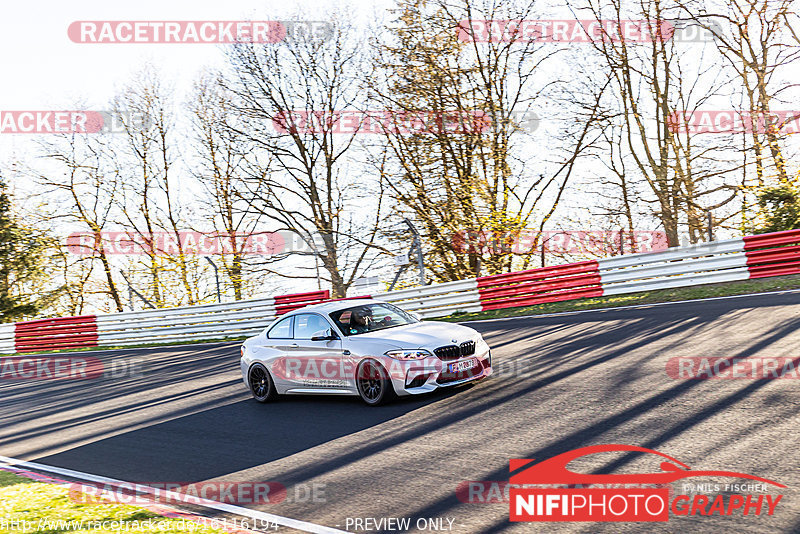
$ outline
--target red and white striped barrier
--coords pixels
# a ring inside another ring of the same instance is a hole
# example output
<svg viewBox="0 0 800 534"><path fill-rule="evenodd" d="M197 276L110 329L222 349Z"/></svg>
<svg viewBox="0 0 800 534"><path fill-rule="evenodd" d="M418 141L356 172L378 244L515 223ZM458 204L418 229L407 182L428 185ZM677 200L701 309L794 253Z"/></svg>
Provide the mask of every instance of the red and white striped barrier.
<svg viewBox="0 0 800 534"><path fill-rule="evenodd" d="M750 278L756 278L794 274L800 273L800 229L782 232L744 237L744 246Z"/></svg>
<svg viewBox="0 0 800 534"><path fill-rule="evenodd" d="M15 323L14 337L16 351L20 353L61 349L70 349L97 346L98 342L97 324L94 315L60 318L42 319Z"/></svg>
<svg viewBox="0 0 800 534"><path fill-rule="evenodd" d="M568 300L800 273L800 229L674 248L652 253L642 253L535 269L376 294L374 298L387 301L427 318L439 317L459 312L466 313ZM315 291L246 301L100 315L36 320L0 326L0 353L26 352L98 346L122 346L230 338L257 334L276 317L304 306L329 300L329 291Z"/></svg>
<svg viewBox="0 0 800 534"><path fill-rule="evenodd" d="M597 296L602 295L601 278L596 260L583 262L482 277L477 279L482 310L488 310L533 305L543 303Z"/></svg>
<svg viewBox="0 0 800 534"><path fill-rule="evenodd" d="M294 310L313 304L325 301L330 298L330 292L327 290L314 292L293 294L274 297L275 314L279 316Z"/></svg>

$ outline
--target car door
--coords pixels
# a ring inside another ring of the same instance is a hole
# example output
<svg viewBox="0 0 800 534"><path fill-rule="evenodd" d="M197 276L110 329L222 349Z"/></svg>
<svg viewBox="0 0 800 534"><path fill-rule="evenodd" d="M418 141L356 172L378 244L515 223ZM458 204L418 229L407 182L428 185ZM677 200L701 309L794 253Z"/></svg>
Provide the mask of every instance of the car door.
<svg viewBox="0 0 800 534"><path fill-rule="evenodd" d="M294 326L294 316L289 316L279 321L266 331L264 335L264 342L257 356L263 359L269 370L278 391L282 393L293 384L286 375L286 360L294 342L293 330Z"/></svg>
<svg viewBox="0 0 800 534"><path fill-rule="evenodd" d="M342 368L342 341L326 318L319 314L313 313L295 314L294 333L294 339L289 351L287 365L292 371L291 376L294 387L302 389L322 389L331 391L345 389L346 382ZM331 331L337 338L328 340L312 340L312 335L322 330Z"/></svg>

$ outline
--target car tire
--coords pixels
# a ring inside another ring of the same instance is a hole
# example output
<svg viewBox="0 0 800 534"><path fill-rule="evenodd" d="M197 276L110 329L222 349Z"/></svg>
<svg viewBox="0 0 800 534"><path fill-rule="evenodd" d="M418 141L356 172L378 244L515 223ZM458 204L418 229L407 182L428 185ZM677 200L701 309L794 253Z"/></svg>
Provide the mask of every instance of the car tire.
<svg viewBox="0 0 800 534"><path fill-rule="evenodd" d="M260 363L255 363L250 368L248 372L248 381L252 395L257 402L266 403L276 400L278 396L275 385L268 371L264 365Z"/></svg>
<svg viewBox="0 0 800 534"><path fill-rule="evenodd" d="M374 360L368 359L361 362L357 369L356 382L358 393L362 400L369 406L378 406L386 403L394 399L396 395L390 378L384 367L378 362Z"/></svg>

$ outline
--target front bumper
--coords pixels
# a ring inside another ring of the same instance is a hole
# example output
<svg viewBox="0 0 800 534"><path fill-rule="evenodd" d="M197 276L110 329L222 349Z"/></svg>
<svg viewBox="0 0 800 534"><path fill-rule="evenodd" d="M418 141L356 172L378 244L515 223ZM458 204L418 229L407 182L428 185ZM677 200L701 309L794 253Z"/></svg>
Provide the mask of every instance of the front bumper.
<svg viewBox="0 0 800 534"><path fill-rule="evenodd" d="M442 361L435 357L415 362L407 367L404 374L390 373L395 392L400 396L423 394L437 389L455 386L483 379L491 375L493 371L491 359L491 352L488 348L482 353L469 356L449 361ZM451 364L470 361L477 360L477 365L465 371L450 372L448 369Z"/></svg>

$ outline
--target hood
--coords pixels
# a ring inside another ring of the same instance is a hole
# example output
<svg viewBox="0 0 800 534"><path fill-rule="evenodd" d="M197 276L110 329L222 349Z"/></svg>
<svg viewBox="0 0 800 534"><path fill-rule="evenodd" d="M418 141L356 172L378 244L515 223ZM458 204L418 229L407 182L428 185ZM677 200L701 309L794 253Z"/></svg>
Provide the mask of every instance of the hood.
<svg viewBox="0 0 800 534"><path fill-rule="evenodd" d="M434 349L446 345L459 344L466 341L477 339L478 333L474 329L453 323L429 321L422 321L413 324L394 327L349 337L353 340L367 339L377 342L384 342L388 345L393 345L401 349L412 349L421 348Z"/></svg>

